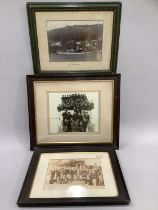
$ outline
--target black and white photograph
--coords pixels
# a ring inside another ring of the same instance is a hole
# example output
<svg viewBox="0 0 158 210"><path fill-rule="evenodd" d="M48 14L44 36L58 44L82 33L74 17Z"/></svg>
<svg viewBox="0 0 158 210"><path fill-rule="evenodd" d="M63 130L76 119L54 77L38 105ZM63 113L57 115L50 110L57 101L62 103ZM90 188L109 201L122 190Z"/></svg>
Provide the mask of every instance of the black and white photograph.
<svg viewBox="0 0 158 210"><path fill-rule="evenodd" d="M34 72L39 73L43 72L48 73L59 71L57 72L78 72L101 73L100 71L109 72L116 72L117 62L117 57L119 40L121 11L121 7L120 3L98 2L94 4L89 2L81 3L65 3L59 3L55 4L51 2L45 4L43 3L39 6L34 3L28 3L28 20L30 32L31 49L32 49Z"/></svg>
<svg viewBox="0 0 158 210"><path fill-rule="evenodd" d="M90 20L86 21L74 21L68 20L64 21L54 21L48 20L47 23L47 35L48 39L49 57L49 61L52 62L72 62L79 61L83 62L94 61L101 61L102 59L102 54L103 32L103 21L101 20L96 21Z"/></svg>
<svg viewBox="0 0 158 210"><path fill-rule="evenodd" d="M91 158L83 159L77 158L79 159L66 159L50 160L49 162L45 183L44 190L50 190L55 188L56 187L60 188L63 187L65 188L70 186L71 185L75 185L84 186L90 188L103 188L105 187L104 182L101 165L100 159L95 158Z"/></svg>
<svg viewBox="0 0 158 210"><path fill-rule="evenodd" d="M76 132L91 133L95 133L99 131L99 122L98 124L99 116L99 92L62 92L64 93L58 92L52 92L48 93L48 98L49 114L48 118L49 124L49 132L52 134L57 133L61 134L62 133L68 132L72 133Z"/></svg>

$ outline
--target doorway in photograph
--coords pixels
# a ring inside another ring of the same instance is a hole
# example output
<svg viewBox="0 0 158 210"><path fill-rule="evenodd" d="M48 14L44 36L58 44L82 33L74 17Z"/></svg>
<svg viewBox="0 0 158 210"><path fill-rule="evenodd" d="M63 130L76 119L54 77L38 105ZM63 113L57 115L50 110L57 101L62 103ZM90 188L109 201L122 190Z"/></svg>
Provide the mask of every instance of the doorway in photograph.
<svg viewBox="0 0 158 210"><path fill-rule="evenodd" d="M52 62L73 62L78 61L82 62L89 61L101 61L102 59L102 54L103 32L103 21L99 20L100 21L93 21L89 20L81 21L73 21L69 20L63 21L58 21L51 20L47 21L47 33L49 53L49 61Z"/></svg>
<svg viewBox="0 0 158 210"><path fill-rule="evenodd" d="M95 133L99 132L99 92L49 92L48 95L48 109L49 111L48 116L48 120L49 130L50 134L59 134L67 132L74 133L74 132Z"/></svg>

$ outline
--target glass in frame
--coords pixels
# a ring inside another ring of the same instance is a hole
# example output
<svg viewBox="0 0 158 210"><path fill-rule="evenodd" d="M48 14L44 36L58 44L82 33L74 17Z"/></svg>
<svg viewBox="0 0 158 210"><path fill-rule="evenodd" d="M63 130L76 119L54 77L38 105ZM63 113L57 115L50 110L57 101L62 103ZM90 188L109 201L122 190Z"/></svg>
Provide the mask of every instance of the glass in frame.
<svg viewBox="0 0 158 210"><path fill-rule="evenodd" d="M118 51L119 35L120 30L121 8L121 3L117 2L112 2L88 3L84 2L76 3L36 3L29 2L27 4L28 20L29 24L32 53L34 72L37 73L48 73L61 72L70 73L75 72L97 74L103 72L116 72Z"/></svg>
<svg viewBox="0 0 158 210"><path fill-rule="evenodd" d="M119 145L119 105L120 83L120 74L115 75L104 75L96 77L97 76L81 76L80 78L71 76L67 77L57 76L43 76L31 75L27 76L29 110L30 130L31 150L36 146L43 146L65 144L65 145L82 144L113 144L117 149Z"/></svg>
<svg viewBox="0 0 158 210"><path fill-rule="evenodd" d="M36 148L27 173L22 189L17 202L18 206L52 206L81 205L108 205L129 204L130 200L128 193L115 151L109 146L99 147L101 146L74 146L67 148L59 146L58 148Z"/></svg>

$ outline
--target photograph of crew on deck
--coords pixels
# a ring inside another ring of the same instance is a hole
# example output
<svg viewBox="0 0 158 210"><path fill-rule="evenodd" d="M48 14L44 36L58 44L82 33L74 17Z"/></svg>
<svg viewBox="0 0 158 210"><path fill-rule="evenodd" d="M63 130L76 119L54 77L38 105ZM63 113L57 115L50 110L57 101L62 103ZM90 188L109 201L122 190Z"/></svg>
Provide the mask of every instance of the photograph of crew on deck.
<svg viewBox="0 0 158 210"><path fill-rule="evenodd" d="M49 20L48 22L47 20L47 33L48 41L49 57L49 61L52 62L69 62L82 61L80 62L89 61L101 61L102 59L102 53L103 31L103 21L53 21Z"/></svg>

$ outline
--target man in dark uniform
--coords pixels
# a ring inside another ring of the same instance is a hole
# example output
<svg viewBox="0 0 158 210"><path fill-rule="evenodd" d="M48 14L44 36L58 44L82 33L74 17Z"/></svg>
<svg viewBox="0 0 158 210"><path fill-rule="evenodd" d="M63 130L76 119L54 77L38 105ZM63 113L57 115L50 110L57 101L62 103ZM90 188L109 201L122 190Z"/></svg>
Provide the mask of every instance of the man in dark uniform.
<svg viewBox="0 0 158 210"><path fill-rule="evenodd" d="M62 115L63 119L63 130L66 131L67 129L67 119L68 113L66 109L65 110Z"/></svg>
<svg viewBox="0 0 158 210"><path fill-rule="evenodd" d="M71 132L72 131L71 124L72 116L70 112L68 112L66 124L67 124L67 132Z"/></svg>
<svg viewBox="0 0 158 210"><path fill-rule="evenodd" d="M84 111L83 112L82 118L83 117L82 123L82 127L80 128L82 128L82 132L86 132L87 126L90 119L88 112Z"/></svg>

